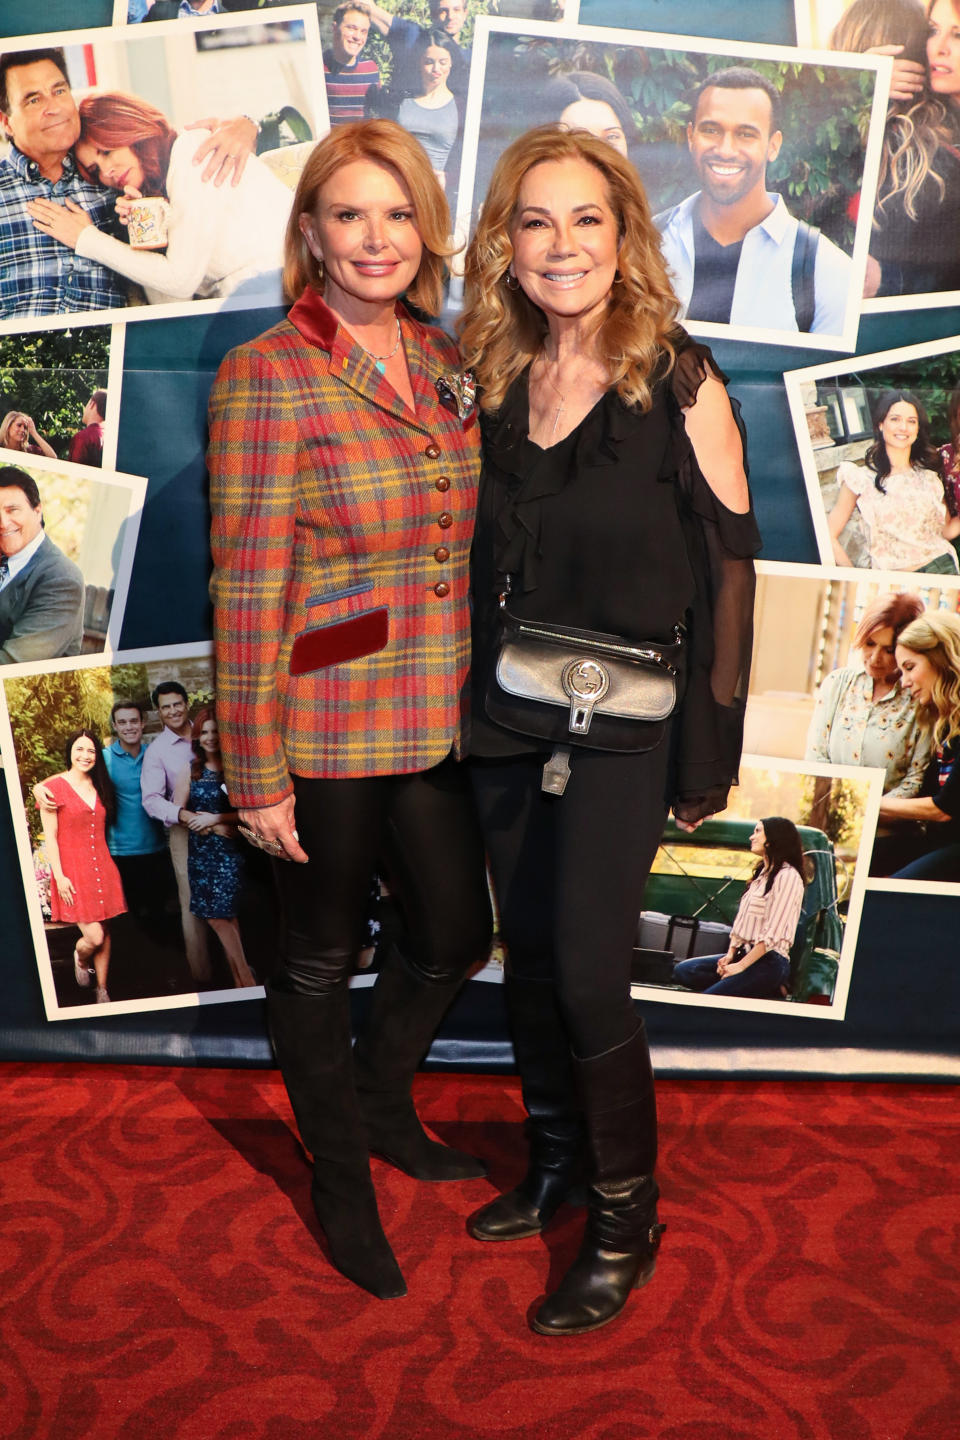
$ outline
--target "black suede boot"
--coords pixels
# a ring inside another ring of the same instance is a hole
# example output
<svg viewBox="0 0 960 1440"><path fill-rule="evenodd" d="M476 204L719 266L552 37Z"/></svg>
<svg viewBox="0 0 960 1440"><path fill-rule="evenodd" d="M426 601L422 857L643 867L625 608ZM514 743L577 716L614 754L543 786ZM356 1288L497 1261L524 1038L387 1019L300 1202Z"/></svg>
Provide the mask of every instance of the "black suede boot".
<svg viewBox="0 0 960 1440"><path fill-rule="evenodd" d="M370 1013L356 1044L354 1062L358 1098L370 1150L415 1179L430 1181L454 1181L485 1176L486 1168L480 1160L428 1137L414 1108L411 1089L415 1073L442 1018L463 981L431 982L416 973L395 948L391 949L374 985Z"/></svg>
<svg viewBox="0 0 960 1440"><path fill-rule="evenodd" d="M653 1079L643 1022L629 1040L600 1056L573 1061L584 1104L591 1164L587 1226L579 1254L555 1293L543 1303L532 1322L533 1330L546 1335L582 1334L607 1324L619 1314L632 1291L652 1279L663 1226L658 1221L656 1206L659 1193L653 1174L656 1158L656 1112Z"/></svg>
<svg viewBox="0 0 960 1440"><path fill-rule="evenodd" d="M289 993L268 984L266 990L270 1035L304 1145L313 1157L312 1201L337 1269L356 1284L382 1300L406 1295L406 1286L381 1224L369 1167L369 1155L354 1084L348 988L343 985L320 997Z"/></svg>
<svg viewBox="0 0 960 1440"><path fill-rule="evenodd" d="M504 984L515 1057L520 1075L523 1100L529 1116L525 1126L529 1147L528 1171L519 1185L485 1205L467 1221L469 1234L482 1241L508 1241L539 1233L565 1201L584 1202L579 1186L583 1176L584 1152L584 1128L574 1082L568 1038L556 1002L553 980L535 980L506 974Z"/></svg>

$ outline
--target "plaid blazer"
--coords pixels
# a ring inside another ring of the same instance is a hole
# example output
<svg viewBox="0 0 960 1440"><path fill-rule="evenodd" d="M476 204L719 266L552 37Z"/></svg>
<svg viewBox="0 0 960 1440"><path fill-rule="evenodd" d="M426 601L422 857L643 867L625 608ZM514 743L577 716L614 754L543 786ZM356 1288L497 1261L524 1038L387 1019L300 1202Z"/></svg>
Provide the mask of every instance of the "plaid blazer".
<svg viewBox="0 0 960 1440"><path fill-rule="evenodd" d="M469 664L468 568L479 466L479 427L440 407L434 381L459 365L456 345L438 329L421 325L397 306L417 411L413 417L363 349L357 345L315 292L306 291L283 322L226 356L211 391L209 468L211 478L214 627L217 667L217 708L229 794L234 803L248 808L276 803L292 791L290 775L340 778L418 771L440 762L459 738L460 694ZM387 606L389 640L383 650L295 677L290 674L291 643L302 630L346 619Z"/></svg>

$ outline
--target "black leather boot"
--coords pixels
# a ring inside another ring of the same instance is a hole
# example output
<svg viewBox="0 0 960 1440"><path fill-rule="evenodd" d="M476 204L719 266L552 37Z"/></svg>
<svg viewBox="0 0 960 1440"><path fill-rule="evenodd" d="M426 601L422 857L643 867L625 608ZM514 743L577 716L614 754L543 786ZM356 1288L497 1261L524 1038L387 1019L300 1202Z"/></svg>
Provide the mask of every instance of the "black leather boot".
<svg viewBox="0 0 960 1440"><path fill-rule="evenodd" d="M269 1026L277 1058L304 1145L313 1157L312 1201L336 1268L357 1285L383 1300L406 1295L406 1286L381 1224L369 1167L369 1155L354 1085L348 989L343 985L322 996L296 994L266 986Z"/></svg>
<svg viewBox="0 0 960 1440"><path fill-rule="evenodd" d="M482 1161L428 1137L414 1108L411 1089L415 1073L443 1016L463 981L431 982L420 976L393 947L374 984L370 1013L356 1044L354 1062L357 1092L370 1150L414 1178L427 1181L454 1181L485 1176L487 1170Z"/></svg>
<svg viewBox="0 0 960 1440"><path fill-rule="evenodd" d="M656 1206L659 1192L653 1176L657 1147L654 1087L643 1022L629 1040L602 1055L574 1062L585 1111L591 1167L586 1231L578 1255L556 1292L543 1303L532 1322L533 1330L546 1335L582 1334L602 1327L619 1315L632 1291L652 1279L663 1226L658 1221Z"/></svg>
<svg viewBox="0 0 960 1440"><path fill-rule="evenodd" d="M504 983L515 1057L520 1075L523 1100L529 1116L525 1126L529 1147L528 1171L519 1185L485 1205L467 1221L469 1231L477 1240L508 1241L539 1233L565 1201L583 1202L584 1127L575 1087L568 1038L557 1006L554 982L514 976L507 972Z"/></svg>

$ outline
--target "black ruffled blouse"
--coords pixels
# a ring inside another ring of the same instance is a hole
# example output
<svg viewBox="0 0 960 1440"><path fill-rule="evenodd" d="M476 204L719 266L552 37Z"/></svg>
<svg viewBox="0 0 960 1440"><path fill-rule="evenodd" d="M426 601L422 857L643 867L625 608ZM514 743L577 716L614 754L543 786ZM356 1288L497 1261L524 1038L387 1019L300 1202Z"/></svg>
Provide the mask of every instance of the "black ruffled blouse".
<svg viewBox="0 0 960 1440"><path fill-rule="evenodd" d="M626 404L609 390L567 438L544 450L529 440L528 373L514 381L499 412L482 415L483 467L472 566L474 652L470 751L478 756L506 756L545 748L488 720L483 704L500 641L497 595L511 576L510 611L518 617L581 627L642 641L669 640L677 622L688 627L684 693L674 734L674 810L680 819L697 819L722 809L738 768L751 645L754 578L752 557L761 544L753 513L735 514L719 502L699 470L669 380L655 385L653 406L647 413Z"/></svg>

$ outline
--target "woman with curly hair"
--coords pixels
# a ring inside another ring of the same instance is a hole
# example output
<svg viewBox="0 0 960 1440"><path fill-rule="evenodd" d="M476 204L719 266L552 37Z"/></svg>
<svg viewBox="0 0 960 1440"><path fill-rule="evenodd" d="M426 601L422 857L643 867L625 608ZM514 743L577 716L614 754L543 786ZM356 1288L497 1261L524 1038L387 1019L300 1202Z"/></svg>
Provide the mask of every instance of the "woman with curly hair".
<svg viewBox="0 0 960 1440"><path fill-rule="evenodd" d="M652 1273L661 1230L657 1215L655 1096L647 1040L629 995L632 942L642 891L669 809L689 828L723 807L738 764L750 640L756 532L745 475L741 434L723 385L709 358L700 359L692 394L675 374L677 352L687 344L638 172L616 148L585 131L546 125L519 138L500 156L467 257L462 356L481 385L483 465L473 561L474 640L472 742L475 784L509 958L505 989L529 1122L530 1166L524 1181L473 1216L470 1229L478 1240L504 1241L539 1232L585 1173L590 1183L587 1227L579 1257L531 1322L542 1335L576 1334L607 1324ZM675 712L629 726L620 738L600 735L608 716L590 718L565 696L556 708L512 697L497 680L501 626L500 595L514 624L539 624L602 633L616 646L645 646L661 655L655 674L681 695Z"/></svg>
<svg viewBox="0 0 960 1440"><path fill-rule="evenodd" d="M284 237L291 199L290 191L257 156L249 156L238 184L204 184L202 167L192 162L208 138L206 130L177 132L160 110L136 96L118 90L87 95L78 105L82 130L73 152L85 178L121 192L116 212L125 223L133 201L145 196L168 199L165 250L137 249L96 228L87 213L69 200L65 206L42 199L28 205L35 226L86 258L96 260L143 287L149 303L225 297L240 288L263 295L262 303L279 302Z"/></svg>
<svg viewBox="0 0 960 1440"><path fill-rule="evenodd" d="M842 532L858 508L867 530L870 564L873 569L958 574L958 561L951 540L960 533L960 518L948 515L938 452L930 437L928 416L918 398L909 391L890 389L881 392L871 414L876 439L866 452L862 466L846 460L836 470L841 492L827 520L835 562L846 566L852 563L840 540Z"/></svg>
<svg viewBox="0 0 960 1440"><path fill-rule="evenodd" d="M876 840L870 873L899 879L953 881L960 879L960 770L956 770L960 747L960 615L945 611L927 611L901 631L895 652L904 687L912 697L922 725L931 734L934 750L918 796L911 798L883 796L879 812L880 823L892 827L894 833Z"/></svg>
<svg viewBox="0 0 960 1440"><path fill-rule="evenodd" d="M764 999L782 999L788 990L790 977L790 955L801 913L806 875L801 839L795 824L786 817L772 816L757 821L750 842L751 851L760 858L741 900L724 954L683 960L675 965L674 977L677 982L700 993Z"/></svg>
<svg viewBox="0 0 960 1440"><path fill-rule="evenodd" d="M71 733L65 744L66 770L43 781L53 808L38 804L52 879L50 899L52 922L75 924L81 933L73 954L75 978L82 988L91 985L91 968L95 973L97 1003L109 1002L107 983L111 944L107 920L127 910L120 875L107 847L105 829L115 816L114 790L105 765L100 739L88 728Z"/></svg>

